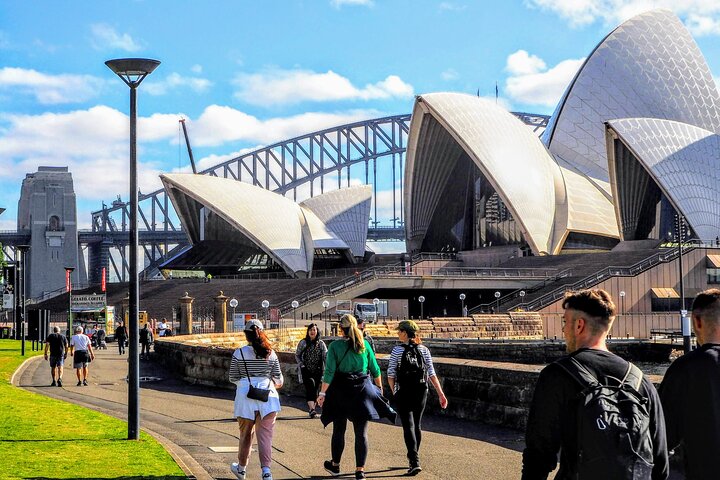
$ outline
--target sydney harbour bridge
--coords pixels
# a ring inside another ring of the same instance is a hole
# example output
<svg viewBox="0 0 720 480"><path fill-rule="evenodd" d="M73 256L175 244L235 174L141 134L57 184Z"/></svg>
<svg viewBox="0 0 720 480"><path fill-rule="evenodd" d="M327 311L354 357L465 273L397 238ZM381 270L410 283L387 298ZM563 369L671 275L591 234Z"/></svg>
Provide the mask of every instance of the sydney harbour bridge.
<svg viewBox="0 0 720 480"><path fill-rule="evenodd" d="M198 173L247 182L283 195L296 201L359 182L373 186L373 204L368 235L368 241L403 241L405 237L403 217L403 178L407 140L411 115L405 114L362 121L318 131L273 144L217 164ZM89 284L99 283L101 267L109 267L109 279L124 282L128 279L129 204L118 198L92 214L91 229L78 231L79 244L87 250ZM139 193L138 218L139 243L144 253L145 277L157 274L160 263L189 244L168 197L163 189L148 193ZM29 243L29 236L16 232L1 232L0 239L6 257L12 260L15 256L15 246ZM549 116L513 112L516 116L540 135L547 125ZM377 192L386 192L380 199Z"/></svg>

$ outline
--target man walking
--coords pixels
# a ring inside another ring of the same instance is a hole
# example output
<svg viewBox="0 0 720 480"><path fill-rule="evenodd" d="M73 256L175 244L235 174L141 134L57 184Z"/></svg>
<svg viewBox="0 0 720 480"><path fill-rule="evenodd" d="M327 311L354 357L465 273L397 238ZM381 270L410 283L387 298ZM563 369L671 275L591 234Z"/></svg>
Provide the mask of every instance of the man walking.
<svg viewBox="0 0 720 480"><path fill-rule="evenodd" d="M537 381L529 415L526 433L526 447L523 453L522 480L545 479L557 464L557 456L560 451L560 467L555 479L667 479L669 470L663 414L658 394L652 385L635 366L608 351L605 339L615 317L616 308L609 294L600 288L569 293L564 300L563 330L568 355L544 368Z"/></svg>
<svg viewBox="0 0 720 480"><path fill-rule="evenodd" d="M150 347L154 340L152 331L149 327L149 322L143 326L139 333L139 337L141 346L141 351L140 358L143 359L149 360L150 355Z"/></svg>
<svg viewBox="0 0 720 480"><path fill-rule="evenodd" d="M90 338L84 334L82 326L76 326L74 330L75 332L70 341L70 353L73 358L73 367L75 368L78 381L76 386L87 386L88 368L89 364L95 357L92 347Z"/></svg>
<svg viewBox="0 0 720 480"><path fill-rule="evenodd" d="M683 444L686 479L690 480L717 478L720 473L720 289L710 289L698 294L692 305L692 321L698 345L697 349L675 360L668 369L660 386L660 395L665 413L668 448L673 449Z"/></svg>
<svg viewBox="0 0 720 480"><path fill-rule="evenodd" d="M51 386L55 386L62 387L62 380L64 361L67 357L68 345L66 337L60 334L60 329L56 326L51 334L46 338L45 345L44 356L45 360L49 360L51 370L52 380Z"/></svg>
<svg viewBox="0 0 720 480"><path fill-rule="evenodd" d="M128 332L122 321L120 321L118 327L116 328L114 338L118 344L119 354L121 355L125 353L125 344L127 340L128 336Z"/></svg>

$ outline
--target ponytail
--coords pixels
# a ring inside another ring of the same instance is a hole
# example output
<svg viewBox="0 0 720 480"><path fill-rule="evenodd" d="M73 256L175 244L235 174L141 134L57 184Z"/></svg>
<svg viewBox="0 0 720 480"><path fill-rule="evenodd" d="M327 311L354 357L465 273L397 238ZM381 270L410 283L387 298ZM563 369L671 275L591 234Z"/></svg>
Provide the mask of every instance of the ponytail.
<svg viewBox="0 0 720 480"><path fill-rule="evenodd" d="M346 314L340 318L340 327L351 343L353 349L357 354L365 352L365 341L363 333L358 327L356 318L352 315Z"/></svg>

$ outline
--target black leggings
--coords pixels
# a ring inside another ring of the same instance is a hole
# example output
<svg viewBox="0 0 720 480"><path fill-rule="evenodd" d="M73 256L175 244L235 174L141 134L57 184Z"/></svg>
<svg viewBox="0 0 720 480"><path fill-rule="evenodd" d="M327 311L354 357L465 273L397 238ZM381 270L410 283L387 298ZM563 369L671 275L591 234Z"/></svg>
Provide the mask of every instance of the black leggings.
<svg viewBox="0 0 720 480"><path fill-rule="evenodd" d="M426 406L428 391L427 387L403 391L402 388L396 393L396 402L397 412L402 424L405 444L406 444L408 461L415 464L419 461L419 450L422 437L421 425L423 413Z"/></svg>
<svg viewBox="0 0 720 480"><path fill-rule="evenodd" d="M322 378L322 373L321 371L314 374L310 373L306 368L302 368L301 372L302 376L303 384L305 388L306 401L315 401L317 398L321 384Z"/></svg>
<svg viewBox="0 0 720 480"><path fill-rule="evenodd" d="M353 424L355 436L355 447L356 467L364 467L366 461L368 450L368 441L367 432L369 420L357 420L352 422ZM343 418L333 420L333 429L331 445L332 462L339 464L344 450L345 442L345 435L347 424L347 419Z"/></svg>
<svg viewBox="0 0 720 480"><path fill-rule="evenodd" d="M121 338L119 336L116 340L118 344L119 352L121 354L123 354L125 351L125 338Z"/></svg>

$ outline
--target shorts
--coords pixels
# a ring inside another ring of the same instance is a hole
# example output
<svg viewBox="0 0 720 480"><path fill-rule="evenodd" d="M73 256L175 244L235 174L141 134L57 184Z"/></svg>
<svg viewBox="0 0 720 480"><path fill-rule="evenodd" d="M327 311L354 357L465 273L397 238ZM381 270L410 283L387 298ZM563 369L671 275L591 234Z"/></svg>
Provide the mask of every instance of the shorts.
<svg viewBox="0 0 720 480"><path fill-rule="evenodd" d="M56 356L51 356L53 355L49 356L49 363L51 368L62 367L64 366L64 355Z"/></svg>
<svg viewBox="0 0 720 480"><path fill-rule="evenodd" d="M90 357L88 352L84 350L75 350L73 358L73 368L78 369L82 368L86 368L90 362Z"/></svg>

